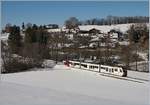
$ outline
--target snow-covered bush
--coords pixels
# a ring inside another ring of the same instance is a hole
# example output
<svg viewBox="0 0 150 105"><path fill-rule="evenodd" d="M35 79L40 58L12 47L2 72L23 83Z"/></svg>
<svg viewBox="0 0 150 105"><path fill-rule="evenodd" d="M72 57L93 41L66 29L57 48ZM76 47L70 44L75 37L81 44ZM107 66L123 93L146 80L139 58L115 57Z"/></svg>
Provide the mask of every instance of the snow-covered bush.
<svg viewBox="0 0 150 105"><path fill-rule="evenodd" d="M56 65L55 61L51 60L44 60L42 66L42 67L47 68L52 68Z"/></svg>
<svg viewBox="0 0 150 105"><path fill-rule="evenodd" d="M2 69L2 73L10 73L19 72L26 71L31 68L33 68L33 65L29 63L20 61L19 60L15 58L11 58L11 60L7 60L7 62L5 59L5 63L3 60Z"/></svg>

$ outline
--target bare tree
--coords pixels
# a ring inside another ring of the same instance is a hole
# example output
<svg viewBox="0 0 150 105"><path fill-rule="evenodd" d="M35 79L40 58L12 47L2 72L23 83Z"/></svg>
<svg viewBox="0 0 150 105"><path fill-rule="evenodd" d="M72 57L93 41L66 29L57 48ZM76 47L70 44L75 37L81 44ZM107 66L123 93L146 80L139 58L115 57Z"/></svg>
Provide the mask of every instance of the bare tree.
<svg viewBox="0 0 150 105"><path fill-rule="evenodd" d="M71 29L74 30L78 27L79 23L78 19L75 17L70 17L69 19L65 21L66 28L70 30L69 31L70 33Z"/></svg>
<svg viewBox="0 0 150 105"><path fill-rule="evenodd" d="M132 46L130 45L126 46L122 46L121 48L121 52L120 55L121 53L121 58L124 63L125 63L125 67L128 68L130 67L130 63L132 62Z"/></svg>

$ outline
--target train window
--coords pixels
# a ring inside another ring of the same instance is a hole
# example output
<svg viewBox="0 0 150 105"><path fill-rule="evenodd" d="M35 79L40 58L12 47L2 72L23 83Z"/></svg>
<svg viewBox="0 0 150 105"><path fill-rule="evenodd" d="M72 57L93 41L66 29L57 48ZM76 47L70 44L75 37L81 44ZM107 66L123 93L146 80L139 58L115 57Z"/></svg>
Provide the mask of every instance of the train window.
<svg viewBox="0 0 150 105"><path fill-rule="evenodd" d="M93 66L93 68L99 68L97 66Z"/></svg>
<svg viewBox="0 0 150 105"><path fill-rule="evenodd" d="M118 71L118 69L115 69L115 71Z"/></svg>
<svg viewBox="0 0 150 105"><path fill-rule="evenodd" d="M87 68L87 65L85 64L81 64L81 66L82 66L86 68Z"/></svg>
<svg viewBox="0 0 150 105"><path fill-rule="evenodd" d="M114 72L113 68L112 71L113 72Z"/></svg>
<svg viewBox="0 0 150 105"><path fill-rule="evenodd" d="M93 66L90 66L90 69L93 69Z"/></svg>
<svg viewBox="0 0 150 105"><path fill-rule="evenodd" d="M109 67L109 72L111 72L111 69Z"/></svg>
<svg viewBox="0 0 150 105"><path fill-rule="evenodd" d="M94 69L94 66L92 66L92 69Z"/></svg>
<svg viewBox="0 0 150 105"><path fill-rule="evenodd" d="M121 68L120 71L121 72L122 72Z"/></svg>
<svg viewBox="0 0 150 105"><path fill-rule="evenodd" d="M79 63L74 63L74 65L79 65Z"/></svg>
<svg viewBox="0 0 150 105"><path fill-rule="evenodd" d="M98 69L98 66L96 66L94 67Z"/></svg>
<svg viewBox="0 0 150 105"><path fill-rule="evenodd" d="M106 71L108 71L108 68L106 68Z"/></svg>
<svg viewBox="0 0 150 105"><path fill-rule="evenodd" d="M105 67L101 67L101 69L105 69Z"/></svg>
<svg viewBox="0 0 150 105"><path fill-rule="evenodd" d="M90 66L91 69L99 68L97 66Z"/></svg>

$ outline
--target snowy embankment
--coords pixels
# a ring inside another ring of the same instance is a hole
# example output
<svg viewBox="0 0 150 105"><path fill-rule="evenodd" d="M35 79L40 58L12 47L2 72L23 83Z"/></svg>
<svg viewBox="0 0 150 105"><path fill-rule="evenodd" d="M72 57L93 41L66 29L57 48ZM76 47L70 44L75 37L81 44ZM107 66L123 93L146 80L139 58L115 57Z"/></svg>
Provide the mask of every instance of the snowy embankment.
<svg viewBox="0 0 150 105"><path fill-rule="evenodd" d="M8 74L2 74L1 76L0 89L0 105L150 105L149 102L149 82L147 81L141 83L123 80L102 76L97 73L83 70L75 69L71 69L62 65L56 65L55 68L51 69L42 69L45 71L35 71L18 73ZM148 73L144 73L131 71L128 76L132 77L144 79L148 80L149 78L148 79L149 74Z"/></svg>

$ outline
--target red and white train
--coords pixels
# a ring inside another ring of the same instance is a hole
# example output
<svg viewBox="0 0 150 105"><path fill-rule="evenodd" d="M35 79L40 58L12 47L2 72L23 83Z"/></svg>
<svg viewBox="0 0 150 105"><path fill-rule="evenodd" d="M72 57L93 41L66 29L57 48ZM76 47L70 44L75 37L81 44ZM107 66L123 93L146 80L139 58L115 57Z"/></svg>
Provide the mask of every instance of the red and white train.
<svg viewBox="0 0 150 105"><path fill-rule="evenodd" d="M92 71L97 72L108 74L113 75L124 77L128 76L127 75L127 70L126 70L121 67L117 67L105 65L94 64L90 63L83 62L68 60L70 61L63 61L65 65L69 66L69 67L81 69L88 70Z"/></svg>

